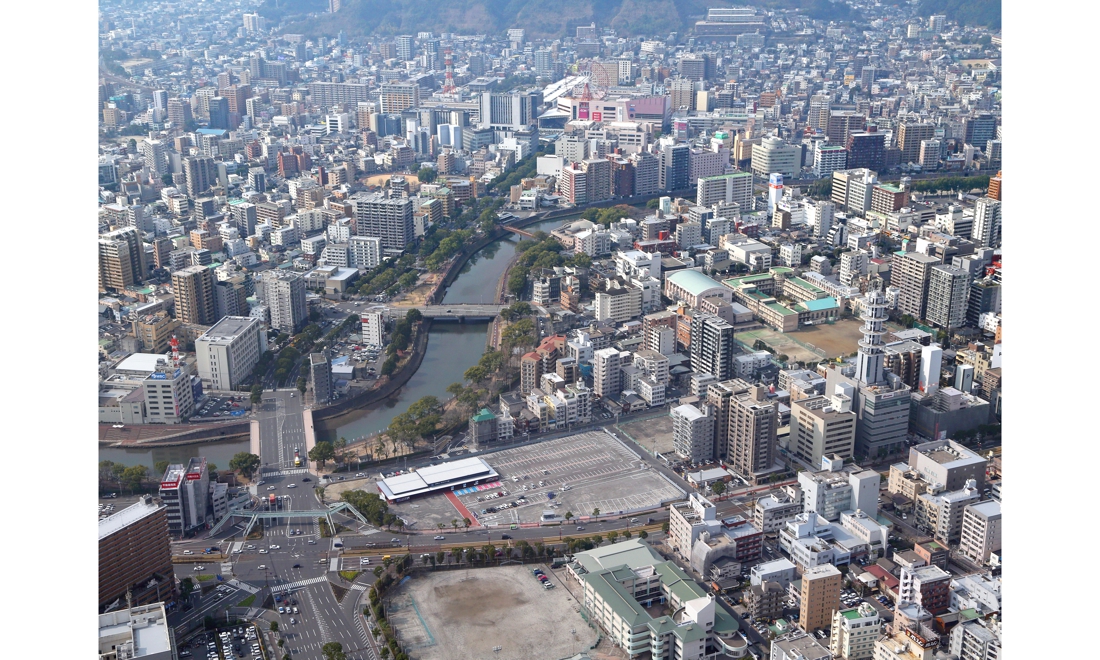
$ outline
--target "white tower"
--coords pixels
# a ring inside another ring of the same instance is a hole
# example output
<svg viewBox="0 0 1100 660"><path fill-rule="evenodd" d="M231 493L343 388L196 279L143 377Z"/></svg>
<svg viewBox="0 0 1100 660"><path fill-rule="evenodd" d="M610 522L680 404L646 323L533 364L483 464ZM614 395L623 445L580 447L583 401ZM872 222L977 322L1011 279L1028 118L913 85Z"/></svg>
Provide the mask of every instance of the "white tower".
<svg viewBox="0 0 1100 660"><path fill-rule="evenodd" d="M884 358L882 337L885 333L884 324L887 318L885 297L881 289L881 283L877 283L865 296L864 308L860 318L864 321L861 331L864 337L858 343L857 369L856 378L861 384L874 385L884 381Z"/></svg>

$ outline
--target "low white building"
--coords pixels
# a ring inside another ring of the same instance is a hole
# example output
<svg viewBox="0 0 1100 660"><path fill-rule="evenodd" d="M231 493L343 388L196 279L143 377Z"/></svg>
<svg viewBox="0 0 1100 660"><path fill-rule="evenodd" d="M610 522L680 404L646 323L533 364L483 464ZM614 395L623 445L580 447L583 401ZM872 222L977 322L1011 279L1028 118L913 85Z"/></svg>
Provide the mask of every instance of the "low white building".
<svg viewBox="0 0 1100 660"><path fill-rule="evenodd" d="M164 602L113 611L98 616L98 651L100 660L176 660L176 642L173 628L168 624Z"/></svg>

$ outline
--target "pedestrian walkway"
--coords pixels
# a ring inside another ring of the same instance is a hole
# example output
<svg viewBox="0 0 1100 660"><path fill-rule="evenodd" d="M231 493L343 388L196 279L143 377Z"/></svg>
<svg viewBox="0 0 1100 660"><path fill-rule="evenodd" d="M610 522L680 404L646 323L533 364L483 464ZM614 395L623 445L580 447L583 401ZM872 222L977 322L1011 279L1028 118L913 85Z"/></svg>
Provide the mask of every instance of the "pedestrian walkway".
<svg viewBox="0 0 1100 660"><path fill-rule="evenodd" d="M445 494L457 511L458 511L459 515L472 521L476 525L477 518L461 503L453 492L448 491Z"/></svg>
<svg viewBox="0 0 1100 660"><path fill-rule="evenodd" d="M302 580L291 583L276 586L271 589L272 593L280 593L301 587L322 582L327 581L327 577L323 576Z"/></svg>
<svg viewBox="0 0 1100 660"><path fill-rule="evenodd" d="M369 585L358 583L352 585L351 589L357 591L366 591Z"/></svg>
<svg viewBox="0 0 1100 660"><path fill-rule="evenodd" d="M254 594L260 591L260 588L247 583L241 581L234 578L227 581L228 584L235 587Z"/></svg>

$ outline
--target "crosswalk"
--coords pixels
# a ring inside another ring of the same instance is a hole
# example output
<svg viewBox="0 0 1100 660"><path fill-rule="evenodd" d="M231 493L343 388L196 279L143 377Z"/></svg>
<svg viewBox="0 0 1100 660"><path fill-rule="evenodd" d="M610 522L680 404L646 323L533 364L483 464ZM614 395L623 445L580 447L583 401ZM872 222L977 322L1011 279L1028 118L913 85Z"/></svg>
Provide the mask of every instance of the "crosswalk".
<svg viewBox="0 0 1100 660"><path fill-rule="evenodd" d="M308 468L291 468L293 469L269 470L265 471L263 475L282 476L287 476L300 474L304 474L308 472Z"/></svg>
<svg viewBox="0 0 1100 660"><path fill-rule="evenodd" d="M359 583L352 585L351 589L357 591L366 591L368 587L368 585Z"/></svg>
<svg viewBox="0 0 1100 660"><path fill-rule="evenodd" d="M271 589L272 593L280 593L301 587L326 581L327 577L321 575L320 577L312 578L276 586Z"/></svg>

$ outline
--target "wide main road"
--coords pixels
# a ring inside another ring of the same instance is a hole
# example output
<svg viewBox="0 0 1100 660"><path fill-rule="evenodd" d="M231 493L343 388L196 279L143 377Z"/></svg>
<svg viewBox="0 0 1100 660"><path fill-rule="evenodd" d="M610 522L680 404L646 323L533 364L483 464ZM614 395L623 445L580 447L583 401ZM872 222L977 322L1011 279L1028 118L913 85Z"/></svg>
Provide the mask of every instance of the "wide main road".
<svg viewBox="0 0 1100 660"><path fill-rule="evenodd" d="M330 538L321 538L318 520L325 509L313 493L318 479L308 468L302 399L296 390L264 392L258 413L261 474L256 490L259 500L256 509L261 512L296 511L317 511L317 516L261 519L264 535L260 540L236 540L225 548L233 565L233 576L249 585L265 589L262 593L289 597L298 614L275 614L286 642L283 652L289 652L293 658L322 660L321 648L327 642L340 641L350 660L377 660L355 607L362 590L352 590L341 603L336 600L328 576L332 562L339 554ZM229 528L218 536L239 535L240 529ZM299 452L303 466L294 467L295 449ZM274 507L268 501L272 494L277 498Z"/></svg>
<svg viewBox="0 0 1100 660"><path fill-rule="evenodd" d="M258 419L260 427L260 458L263 471L273 470L294 469L294 451L299 451L303 467L307 460L302 398L296 390L288 390L264 393L259 409Z"/></svg>

